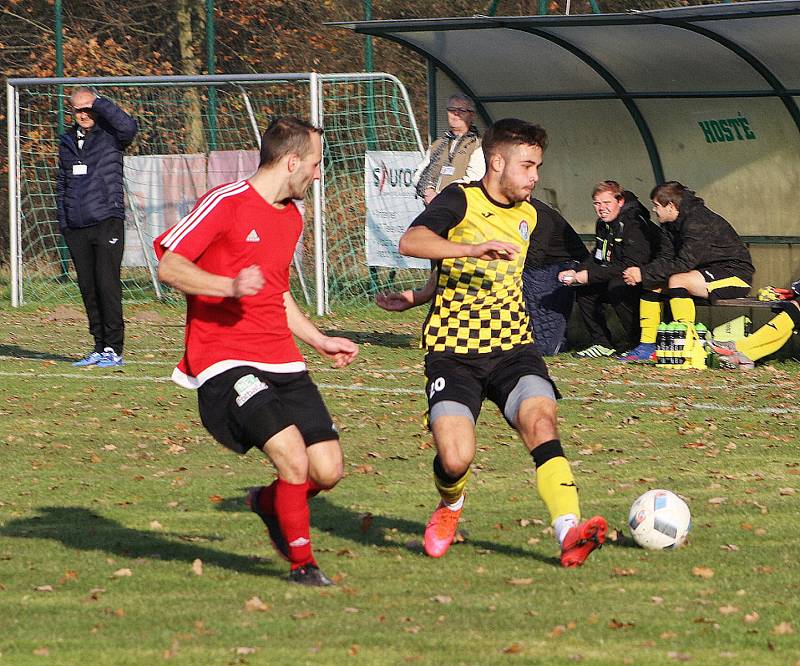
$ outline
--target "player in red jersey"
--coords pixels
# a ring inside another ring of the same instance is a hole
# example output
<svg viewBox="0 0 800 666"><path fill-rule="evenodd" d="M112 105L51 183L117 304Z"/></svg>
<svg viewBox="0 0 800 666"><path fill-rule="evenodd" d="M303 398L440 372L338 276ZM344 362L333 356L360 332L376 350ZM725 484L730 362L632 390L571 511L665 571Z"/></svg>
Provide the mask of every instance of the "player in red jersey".
<svg viewBox="0 0 800 666"><path fill-rule="evenodd" d="M172 376L180 386L197 389L199 410L204 427L222 444L242 455L254 446L261 449L277 468L277 478L271 485L252 489L246 501L265 523L276 550L291 563L290 581L307 585L331 585L331 581L320 571L311 550L308 498L333 487L343 475L343 460L337 431L293 338L297 337L334 362L335 367L345 367L357 357L358 346L346 338L325 336L299 309L289 292L289 268L303 222L293 200L302 198L310 183L320 177L322 130L295 118L276 119L263 134L259 169L250 179L219 186L202 195L191 212L154 242L159 264L158 278L187 295L185 354Z"/></svg>

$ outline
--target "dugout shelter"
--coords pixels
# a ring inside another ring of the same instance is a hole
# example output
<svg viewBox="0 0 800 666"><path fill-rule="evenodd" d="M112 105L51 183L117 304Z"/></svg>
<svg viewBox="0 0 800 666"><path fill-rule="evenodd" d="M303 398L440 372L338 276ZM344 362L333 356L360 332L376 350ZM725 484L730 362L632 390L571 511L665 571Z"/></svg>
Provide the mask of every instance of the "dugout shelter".
<svg viewBox="0 0 800 666"><path fill-rule="evenodd" d="M550 140L538 192L540 197L555 206L583 233L592 232L594 219L589 196L595 181L617 179L647 204L650 189L657 183L677 179L698 192L711 208L728 219L749 244L758 270L754 286L783 285L800 276L800 219L795 204L800 188L800 21L800 0L770 0L613 14L560 16L442 18L338 23L332 25L397 42L424 56L428 64L429 132L434 137L446 121L441 112L448 96L459 89L474 98L483 125L511 115L537 122L547 128Z"/></svg>

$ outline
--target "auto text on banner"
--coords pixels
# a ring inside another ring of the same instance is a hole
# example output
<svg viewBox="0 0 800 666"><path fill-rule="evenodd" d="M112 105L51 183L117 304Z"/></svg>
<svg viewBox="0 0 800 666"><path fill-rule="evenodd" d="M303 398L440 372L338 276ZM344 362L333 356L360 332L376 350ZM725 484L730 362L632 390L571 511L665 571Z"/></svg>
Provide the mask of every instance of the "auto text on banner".
<svg viewBox="0 0 800 666"><path fill-rule="evenodd" d="M413 219L424 210L422 200L417 198L412 180L415 169L421 158L420 153L413 151L367 151L365 155L365 200L366 216L365 235L367 265L379 267L430 269L429 260L401 256L398 250L399 239Z"/></svg>

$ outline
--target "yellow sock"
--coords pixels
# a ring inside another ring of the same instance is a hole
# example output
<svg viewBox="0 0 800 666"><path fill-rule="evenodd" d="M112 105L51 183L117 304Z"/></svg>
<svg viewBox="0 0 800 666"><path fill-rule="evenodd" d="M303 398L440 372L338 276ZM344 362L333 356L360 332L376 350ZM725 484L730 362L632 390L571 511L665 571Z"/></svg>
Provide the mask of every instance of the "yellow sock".
<svg viewBox="0 0 800 666"><path fill-rule="evenodd" d="M751 335L736 341L736 349L754 361L769 355L779 350L790 338L795 325L791 316L786 312L781 312Z"/></svg>
<svg viewBox="0 0 800 666"><path fill-rule="evenodd" d="M661 304L659 300L651 300L643 298L640 301L640 322L641 334L640 341L643 343L656 343L657 330L661 320Z"/></svg>
<svg viewBox="0 0 800 666"><path fill-rule="evenodd" d="M567 514L573 514L580 520L580 510L577 487L574 480L569 463L563 456L557 456L549 459L538 467L536 471L537 477L537 489L551 516L551 525L560 516Z"/></svg>
<svg viewBox="0 0 800 666"><path fill-rule="evenodd" d="M468 467L465 473L459 478L454 480L446 477L442 469L437 455L434 461L434 482L437 489L445 503L450 505L454 504L463 496L465 487L469 476L472 470Z"/></svg>
<svg viewBox="0 0 800 666"><path fill-rule="evenodd" d="M676 298L671 298L669 302L673 317L673 320L685 323L694 323L696 314L694 302L691 297L680 297Z"/></svg>

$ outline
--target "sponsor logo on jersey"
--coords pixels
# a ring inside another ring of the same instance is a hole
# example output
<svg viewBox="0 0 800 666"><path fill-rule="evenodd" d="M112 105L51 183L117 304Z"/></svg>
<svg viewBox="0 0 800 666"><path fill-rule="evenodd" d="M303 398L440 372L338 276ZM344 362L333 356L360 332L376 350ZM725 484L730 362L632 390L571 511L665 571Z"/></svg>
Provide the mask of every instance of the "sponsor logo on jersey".
<svg viewBox="0 0 800 666"><path fill-rule="evenodd" d="M257 233L255 229L252 229L246 238L246 242L260 242L260 238Z"/></svg>
<svg viewBox="0 0 800 666"><path fill-rule="evenodd" d="M519 222L519 232L520 236L523 240L527 241L529 237L529 226L527 220L524 219Z"/></svg>
<svg viewBox="0 0 800 666"><path fill-rule="evenodd" d="M306 545L310 543L309 539L301 536L290 542L289 545L292 547L301 547Z"/></svg>

